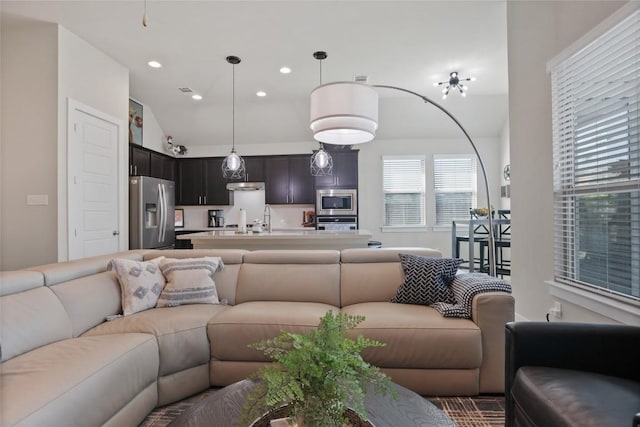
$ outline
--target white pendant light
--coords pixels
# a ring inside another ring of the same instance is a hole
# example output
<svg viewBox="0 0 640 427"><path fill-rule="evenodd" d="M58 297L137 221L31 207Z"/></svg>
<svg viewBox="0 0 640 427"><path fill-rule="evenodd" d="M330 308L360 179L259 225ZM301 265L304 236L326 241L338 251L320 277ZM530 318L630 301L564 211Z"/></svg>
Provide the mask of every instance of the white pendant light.
<svg viewBox="0 0 640 427"><path fill-rule="evenodd" d="M223 178L239 179L244 179L245 175L245 160L237 154L235 148L235 65L241 62L240 58L235 56L228 56L226 59L228 63L232 64L233 68L232 91L232 148L231 152L224 160L222 166Z"/></svg>
<svg viewBox="0 0 640 427"><path fill-rule="evenodd" d="M311 94L311 122L310 127L316 140L329 144L345 145L365 143L374 139L378 124L378 94L370 85L352 82L335 82L316 87Z"/></svg>

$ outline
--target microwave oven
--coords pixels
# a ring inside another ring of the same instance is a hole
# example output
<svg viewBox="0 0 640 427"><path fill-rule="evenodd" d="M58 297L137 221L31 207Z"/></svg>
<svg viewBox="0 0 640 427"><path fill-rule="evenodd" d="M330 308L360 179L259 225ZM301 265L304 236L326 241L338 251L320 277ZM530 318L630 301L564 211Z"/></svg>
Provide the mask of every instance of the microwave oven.
<svg viewBox="0 0 640 427"><path fill-rule="evenodd" d="M316 215L357 215L357 189L318 189L316 193Z"/></svg>

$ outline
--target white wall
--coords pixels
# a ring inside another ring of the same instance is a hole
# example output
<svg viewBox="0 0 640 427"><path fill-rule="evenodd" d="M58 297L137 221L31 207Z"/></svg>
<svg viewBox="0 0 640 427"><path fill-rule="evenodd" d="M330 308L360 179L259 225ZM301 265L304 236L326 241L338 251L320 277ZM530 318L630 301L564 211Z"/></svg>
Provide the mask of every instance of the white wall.
<svg viewBox="0 0 640 427"><path fill-rule="evenodd" d="M16 21L2 26L2 168L2 269L14 269L67 259L67 99L72 99L114 117L122 119L121 139L118 176L122 177L119 185L121 232L122 249L126 247L128 221L127 188L127 155L126 125L128 114L128 70L112 59L62 27L56 25L26 21ZM48 195L48 206L26 206L25 202L27 194Z"/></svg>
<svg viewBox="0 0 640 427"><path fill-rule="evenodd" d="M68 260L67 213L67 100L72 99L117 119L121 119L119 133L120 139L118 159L120 181L118 187L119 212L120 250L128 250L128 183L127 176L128 154L128 110L129 74L127 69L110 57L95 48L63 27L59 26L58 61L58 89L58 219L58 261Z"/></svg>
<svg viewBox="0 0 640 427"><path fill-rule="evenodd" d="M151 108L143 102L138 99L132 97L130 98L143 106L143 141L142 146L151 150L169 155L172 154L167 151L167 143L166 145L167 136L155 116ZM179 144L178 140L174 142Z"/></svg>
<svg viewBox="0 0 640 427"><path fill-rule="evenodd" d="M7 23L4 18L1 27L1 146L1 270L14 269L30 264L41 264L57 261L57 191L56 186L57 160L57 51L58 32L56 25L38 22ZM48 197L48 205L26 206L27 195L43 195Z"/></svg>
<svg viewBox="0 0 640 427"><path fill-rule="evenodd" d="M500 177L501 186L509 185L510 181L505 179L503 172L505 166L510 164L510 151L509 128L509 123L508 118L505 122L504 127L500 135L500 153L501 179ZM496 198L499 198L499 203L500 209L511 209L511 204L510 197L501 197L501 193L496 194Z"/></svg>
<svg viewBox="0 0 640 427"><path fill-rule="evenodd" d="M509 77L509 99L510 153L512 169L511 190L512 226L512 283L517 313L523 318L533 320L543 320L552 302L547 286L544 282L553 278L553 218L551 92L550 78L546 71L547 62L625 3L617 1L508 1L507 6ZM574 321L610 321L592 312L567 304L564 308L563 320Z"/></svg>
<svg viewBox="0 0 640 427"><path fill-rule="evenodd" d="M360 228L366 229L372 232L374 240L382 241L383 246L424 246L441 250L445 256L451 256L451 233L449 229L441 230L433 230L435 214L435 203L433 187L433 154L473 154L473 149L465 138L456 139L378 140L358 146L359 151L359 208ZM384 200L382 190L382 158L386 155L426 155L426 201L427 227L422 231L401 232L382 232ZM499 138L473 138L485 165L489 180L491 202L494 207L498 205L500 176L499 155ZM478 165L478 205L486 206L483 179Z"/></svg>

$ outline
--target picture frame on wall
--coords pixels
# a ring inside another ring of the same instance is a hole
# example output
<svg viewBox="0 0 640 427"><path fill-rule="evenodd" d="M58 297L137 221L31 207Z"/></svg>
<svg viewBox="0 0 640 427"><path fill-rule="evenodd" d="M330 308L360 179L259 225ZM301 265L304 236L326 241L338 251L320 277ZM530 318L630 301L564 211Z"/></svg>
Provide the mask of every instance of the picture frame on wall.
<svg viewBox="0 0 640 427"><path fill-rule="evenodd" d="M140 145L143 145L143 105L129 98L129 143Z"/></svg>

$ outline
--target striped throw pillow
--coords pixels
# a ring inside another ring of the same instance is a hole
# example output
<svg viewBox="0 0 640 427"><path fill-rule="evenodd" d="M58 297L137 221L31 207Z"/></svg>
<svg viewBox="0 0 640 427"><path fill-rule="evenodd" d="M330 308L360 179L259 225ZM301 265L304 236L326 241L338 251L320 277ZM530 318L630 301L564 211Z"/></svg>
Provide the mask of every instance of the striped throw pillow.
<svg viewBox="0 0 640 427"><path fill-rule="evenodd" d="M225 267L220 257L204 257L202 258L192 258L180 259L166 258L161 261L160 268L167 282L157 302L156 307L170 307L188 304L215 304L219 303L217 292L213 278L213 274Z"/></svg>

